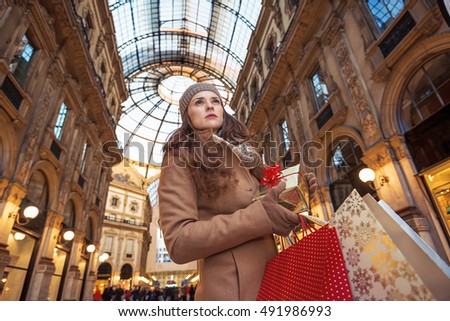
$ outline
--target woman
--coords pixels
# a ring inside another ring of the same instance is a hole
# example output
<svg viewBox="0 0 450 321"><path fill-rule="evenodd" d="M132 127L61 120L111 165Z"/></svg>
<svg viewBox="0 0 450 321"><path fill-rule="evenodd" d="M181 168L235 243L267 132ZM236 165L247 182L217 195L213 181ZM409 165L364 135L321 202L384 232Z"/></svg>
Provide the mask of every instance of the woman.
<svg viewBox="0 0 450 321"><path fill-rule="evenodd" d="M299 222L299 217L277 203L278 194L284 189L286 183L282 182L270 190L262 200L253 202L254 197L258 195L259 185L257 178L252 174L262 167L260 158L254 149L245 143L250 138L245 125L225 112L218 90L212 84L198 83L189 87L182 96L179 103L182 117L182 125L170 138L163 149L165 153L160 179L159 194L160 222L168 252L174 262L180 264L198 260L200 279L195 295L195 300L255 300L261 283L267 262L277 254L272 234L287 235Z"/></svg>

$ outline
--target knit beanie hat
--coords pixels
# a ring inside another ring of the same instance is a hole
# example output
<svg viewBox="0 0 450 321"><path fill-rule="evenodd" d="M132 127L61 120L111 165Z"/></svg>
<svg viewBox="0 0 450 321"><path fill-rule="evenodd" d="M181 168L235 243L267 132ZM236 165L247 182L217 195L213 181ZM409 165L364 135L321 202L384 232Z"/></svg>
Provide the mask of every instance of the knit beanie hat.
<svg viewBox="0 0 450 321"><path fill-rule="evenodd" d="M179 106L181 114L182 115L184 114L187 109L190 102L193 96L202 91L209 91L213 92L219 96L220 100L223 107L222 98L219 92L215 86L211 84L207 83L195 83L187 88L179 100Z"/></svg>

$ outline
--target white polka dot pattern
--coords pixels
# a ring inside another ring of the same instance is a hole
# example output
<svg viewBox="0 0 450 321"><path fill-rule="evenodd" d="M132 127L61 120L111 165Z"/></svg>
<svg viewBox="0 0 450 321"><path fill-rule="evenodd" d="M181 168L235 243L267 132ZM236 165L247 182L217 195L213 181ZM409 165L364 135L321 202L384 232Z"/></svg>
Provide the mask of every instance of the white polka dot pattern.
<svg viewBox="0 0 450 321"><path fill-rule="evenodd" d="M261 301L317 301L348 301L353 299L344 259L335 228L328 225L326 225L304 237L298 242L280 253L268 263L257 299Z"/></svg>

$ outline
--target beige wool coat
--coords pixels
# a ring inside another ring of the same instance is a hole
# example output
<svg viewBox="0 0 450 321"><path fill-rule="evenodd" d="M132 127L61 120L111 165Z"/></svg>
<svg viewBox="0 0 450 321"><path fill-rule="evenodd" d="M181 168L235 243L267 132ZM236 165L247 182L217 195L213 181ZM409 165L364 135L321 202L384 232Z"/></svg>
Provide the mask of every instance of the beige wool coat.
<svg viewBox="0 0 450 321"><path fill-rule="evenodd" d="M238 180L237 186L224 191L216 198L210 199L198 192L190 169L171 152L165 154L160 179L159 194L160 222L166 246L173 261L180 264L198 260L200 279L195 296L195 300L256 300L267 262L277 254L272 232L272 225L260 201L251 202L258 193L258 181L247 168L239 166L239 159L227 148L227 164L231 161Z"/></svg>

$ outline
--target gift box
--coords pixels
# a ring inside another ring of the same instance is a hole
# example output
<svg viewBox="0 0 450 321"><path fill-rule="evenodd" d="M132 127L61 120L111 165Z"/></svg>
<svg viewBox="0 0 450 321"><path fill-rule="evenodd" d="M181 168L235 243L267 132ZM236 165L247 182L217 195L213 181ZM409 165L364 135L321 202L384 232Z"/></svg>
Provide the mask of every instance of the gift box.
<svg viewBox="0 0 450 321"><path fill-rule="evenodd" d="M262 180L262 189L259 196L254 200L259 200L267 193L271 186L277 185L281 179L286 179L286 188L279 194L278 203L284 207L295 213L309 212L309 200L307 196L309 192L309 189L305 179L300 171L300 165L296 165L288 168L282 171L279 171L279 166L275 165L270 167L264 174L268 173L266 180Z"/></svg>

